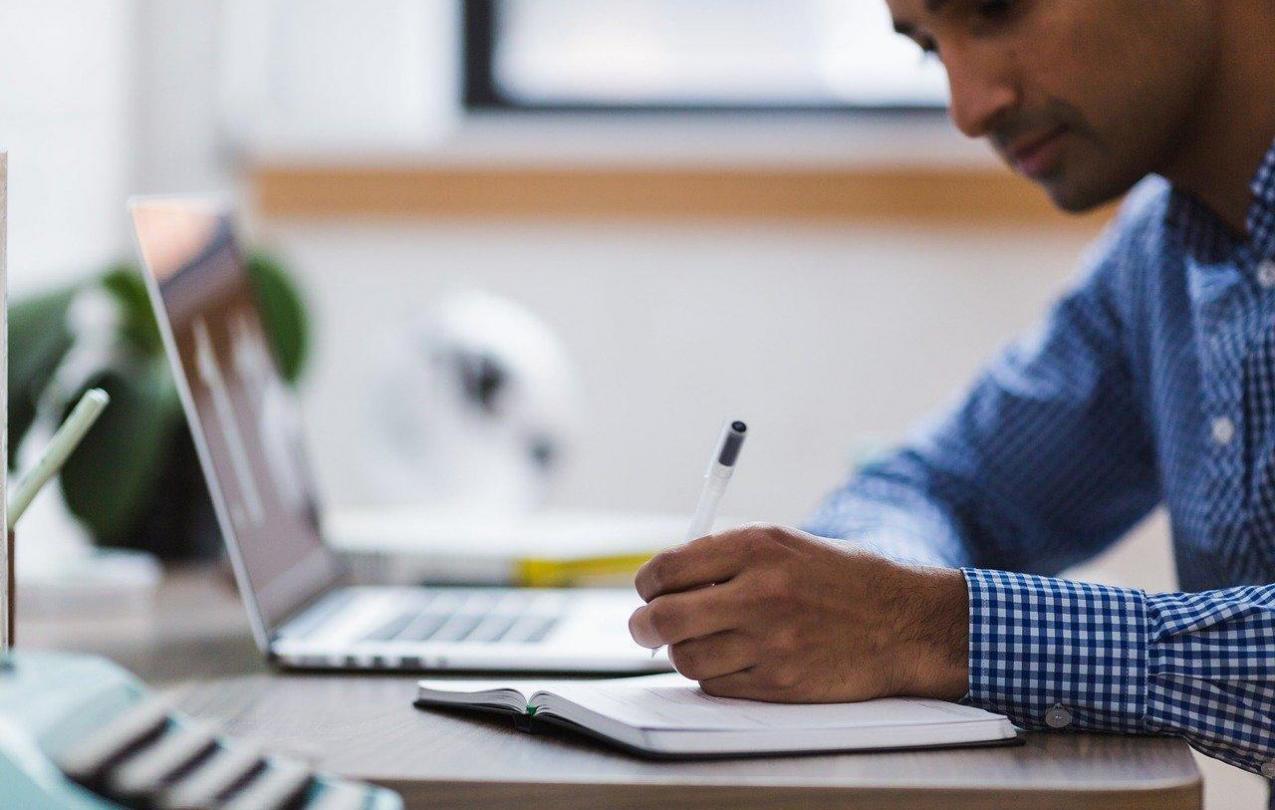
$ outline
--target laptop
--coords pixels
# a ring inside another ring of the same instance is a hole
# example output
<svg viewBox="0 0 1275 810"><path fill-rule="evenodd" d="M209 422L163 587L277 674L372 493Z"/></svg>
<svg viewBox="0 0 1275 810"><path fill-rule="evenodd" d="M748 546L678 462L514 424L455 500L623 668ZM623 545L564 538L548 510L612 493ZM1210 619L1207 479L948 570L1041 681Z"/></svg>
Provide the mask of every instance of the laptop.
<svg viewBox="0 0 1275 810"><path fill-rule="evenodd" d="M628 637L627 619L641 599L630 589L554 589L368 586L351 584L341 560L321 536L315 490L302 449L298 405L278 372L237 237L232 206L216 198L134 198L129 206L147 286L220 527L257 644L274 664L287 668L358 670L435 670L633 673L670 670L666 655L652 656Z"/></svg>

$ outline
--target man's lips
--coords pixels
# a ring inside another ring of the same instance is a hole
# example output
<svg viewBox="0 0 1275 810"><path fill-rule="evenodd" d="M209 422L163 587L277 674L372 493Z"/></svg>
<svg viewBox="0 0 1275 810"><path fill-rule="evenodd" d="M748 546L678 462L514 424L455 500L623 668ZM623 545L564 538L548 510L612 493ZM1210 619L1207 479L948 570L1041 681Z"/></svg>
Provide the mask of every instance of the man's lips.
<svg viewBox="0 0 1275 810"><path fill-rule="evenodd" d="M1043 134L1021 139L1006 151L1010 161L1019 172L1030 177L1038 178L1047 174L1053 169L1060 158L1063 138L1067 131L1066 126L1060 126Z"/></svg>

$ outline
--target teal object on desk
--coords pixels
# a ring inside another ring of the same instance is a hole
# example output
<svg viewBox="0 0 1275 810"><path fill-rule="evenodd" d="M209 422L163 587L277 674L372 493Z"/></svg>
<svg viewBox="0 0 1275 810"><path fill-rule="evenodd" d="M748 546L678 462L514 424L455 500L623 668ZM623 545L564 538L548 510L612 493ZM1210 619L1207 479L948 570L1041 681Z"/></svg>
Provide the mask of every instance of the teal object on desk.
<svg viewBox="0 0 1275 810"><path fill-rule="evenodd" d="M303 764L256 751L252 746L226 738L200 723L171 711L131 674L103 658L76 654L16 651L0 657L0 790L5 808L104 810L141 806L167 808L299 807L308 810L402 810L402 799L391 791L311 771Z"/></svg>

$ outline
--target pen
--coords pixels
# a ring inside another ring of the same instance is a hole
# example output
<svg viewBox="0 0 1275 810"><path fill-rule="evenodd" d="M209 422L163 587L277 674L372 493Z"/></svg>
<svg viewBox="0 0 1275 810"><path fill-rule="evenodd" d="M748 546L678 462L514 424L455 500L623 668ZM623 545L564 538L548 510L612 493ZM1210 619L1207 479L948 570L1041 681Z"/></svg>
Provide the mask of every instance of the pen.
<svg viewBox="0 0 1275 810"><path fill-rule="evenodd" d="M688 541L709 534L715 518L718 506L733 472L747 429L744 422L735 420L724 426L704 477L704 483L697 506L686 535Z"/></svg>
<svg viewBox="0 0 1275 810"><path fill-rule="evenodd" d="M686 535L687 542L703 536L710 532L717 512L718 506L734 470L747 430L746 424L738 419L725 424L710 460L697 505ZM651 652L652 658L660 650L658 646Z"/></svg>

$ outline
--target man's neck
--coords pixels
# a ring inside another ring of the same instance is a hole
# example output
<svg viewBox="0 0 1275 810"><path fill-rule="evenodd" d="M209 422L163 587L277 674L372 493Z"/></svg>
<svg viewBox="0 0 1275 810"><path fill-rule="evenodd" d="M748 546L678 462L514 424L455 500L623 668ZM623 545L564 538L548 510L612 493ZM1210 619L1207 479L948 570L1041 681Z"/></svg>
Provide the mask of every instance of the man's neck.
<svg viewBox="0 0 1275 810"><path fill-rule="evenodd" d="M1217 66L1215 79L1206 87L1196 113L1183 135L1187 145L1161 174L1194 194L1237 234L1246 234L1248 210L1251 204L1250 182L1275 139L1275 52L1275 3L1245 3L1243 12L1228 22L1230 30Z"/></svg>

